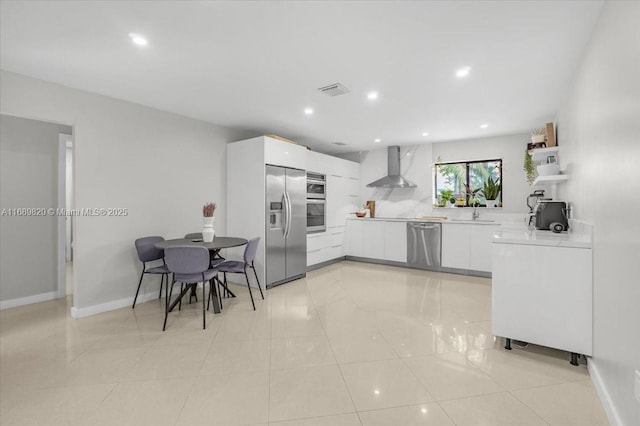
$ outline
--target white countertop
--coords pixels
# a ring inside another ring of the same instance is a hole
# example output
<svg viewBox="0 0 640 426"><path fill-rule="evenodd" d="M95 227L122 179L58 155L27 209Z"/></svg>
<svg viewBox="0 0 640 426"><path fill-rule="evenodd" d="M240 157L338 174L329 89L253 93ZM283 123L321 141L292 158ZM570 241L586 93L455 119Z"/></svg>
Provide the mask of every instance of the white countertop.
<svg viewBox="0 0 640 426"><path fill-rule="evenodd" d="M583 228L575 231L571 230L569 232L555 233L551 231L541 230L529 230L527 227L522 226L518 227L502 227L493 235L493 243L529 245L582 248L592 248L592 242L590 230Z"/></svg>
<svg viewBox="0 0 640 426"><path fill-rule="evenodd" d="M496 221L479 220L475 221L471 220L449 219L425 218L390 218L378 217L374 218L366 217L361 218L353 217L349 217L348 220L355 220L378 221L405 222L430 222L448 224L464 224L487 225L501 225L501 223Z"/></svg>

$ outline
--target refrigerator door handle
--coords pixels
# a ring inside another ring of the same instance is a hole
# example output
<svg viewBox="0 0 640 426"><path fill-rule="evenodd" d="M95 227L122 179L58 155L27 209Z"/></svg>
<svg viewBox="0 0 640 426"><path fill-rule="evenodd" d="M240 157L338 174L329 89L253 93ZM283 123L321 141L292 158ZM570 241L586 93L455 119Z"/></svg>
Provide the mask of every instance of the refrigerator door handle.
<svg viewBox="0 0 640 426"><path fill-rule="evenodd" d="M283 238L286 240L289 235L289 231L291 228L291 203L289 200L289 194L285 191L283 195L284 201L284 221L285 219L284 228L284 233Z"/></svg>

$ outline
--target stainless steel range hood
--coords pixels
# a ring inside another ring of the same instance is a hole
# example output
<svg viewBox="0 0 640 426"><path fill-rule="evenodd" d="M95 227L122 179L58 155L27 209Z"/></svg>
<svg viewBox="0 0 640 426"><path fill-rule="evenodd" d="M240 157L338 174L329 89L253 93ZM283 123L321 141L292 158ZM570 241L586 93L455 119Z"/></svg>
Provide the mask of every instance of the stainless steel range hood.
<svg viewBox="0 0 640 426"><path fill-rule="evenodd" d="M390 146L387 148L388 152L388 172L386 176L368 184L367 187L396 188L416 188L415 184L400 175L400 146Z"/></svg>

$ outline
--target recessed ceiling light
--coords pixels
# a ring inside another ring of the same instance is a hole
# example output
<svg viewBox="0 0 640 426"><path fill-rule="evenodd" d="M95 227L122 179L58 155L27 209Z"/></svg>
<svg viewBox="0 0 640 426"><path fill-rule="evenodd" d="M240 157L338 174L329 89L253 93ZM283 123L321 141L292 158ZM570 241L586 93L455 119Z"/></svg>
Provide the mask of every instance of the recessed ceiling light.
<svg viewBox="0 0 640 426"><path fill-rule="evenodd" d="M467 66L459 69L456 72L456 77L461 78L467 77L469 74L471 69L472 68Z"/></svg>
<svg viewBox="0 0 640 426"><path fill-rule="evenodd" d="M422 135L423 136L425 137L429 135L429 133L427 132L423 132Z"/></svg>
<svg viewBox="0 0 640 426"><path fill-rule="evenodd" d="M486 124L481 124L480 127L481 128L483 129L488 128L489 125L485 123Z"/></svg>
<svg viewBox="0 0 640 426"><path fill-rule="evenodd" d="M312 108L308 107L304 109L304 113L307 115L311 115L315 112L314 111Z"/></svg>
<svg viewBox="0 0 640 426"><path fill-rule="evenodd" d="M367 93L367 98L371 100L376 100L378 97L378 93L374 91Z"/></svg>
<svg viewBox="0 0 640 426"><path fill-rule="evenodd" d="M375 141L373 142L377 143L381 142L381 139L377 138L373 140Z"/></svg>
<svg viewBox="0 0 640 426"><path fill-rule="evenodd" d="M411 156L411 153L409 152L405 155L407 156Z"/></svg>
<svg viewBox="0 0 640 426"><path fill-rule="evenodd" d="M143 36L139 34L135 33L129 33L128 35L133 43L139 46L144 46L148 45L148 43L147 39Z"/></svg>

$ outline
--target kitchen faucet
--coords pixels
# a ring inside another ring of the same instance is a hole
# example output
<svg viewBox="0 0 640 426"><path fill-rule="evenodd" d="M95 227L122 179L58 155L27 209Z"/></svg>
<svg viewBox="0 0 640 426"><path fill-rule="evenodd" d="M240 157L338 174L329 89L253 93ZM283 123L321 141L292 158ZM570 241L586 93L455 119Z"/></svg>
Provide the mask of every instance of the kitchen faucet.
<svg viewBox="0 0 640 426"><path fill-rule="evenodd" d="M479 210L478 212L477 207L474 203L473 207L472 216L472 220L474 221L478 220L478 219L480 215Z"/></svg>

